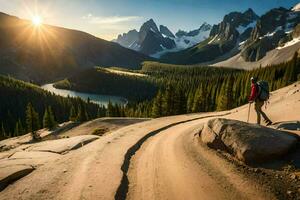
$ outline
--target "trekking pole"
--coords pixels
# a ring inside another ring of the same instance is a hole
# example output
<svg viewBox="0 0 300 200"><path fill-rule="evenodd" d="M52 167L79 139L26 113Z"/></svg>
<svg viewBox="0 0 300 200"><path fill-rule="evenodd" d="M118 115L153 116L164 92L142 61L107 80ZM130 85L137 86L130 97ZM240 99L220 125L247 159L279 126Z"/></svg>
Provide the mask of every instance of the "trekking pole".
<svg viewBox="0 0 300 200"><path fill-rule="evenodd" d="M247 123L249 123L250 111L251 103L249 103L248 114Z"/></svg>

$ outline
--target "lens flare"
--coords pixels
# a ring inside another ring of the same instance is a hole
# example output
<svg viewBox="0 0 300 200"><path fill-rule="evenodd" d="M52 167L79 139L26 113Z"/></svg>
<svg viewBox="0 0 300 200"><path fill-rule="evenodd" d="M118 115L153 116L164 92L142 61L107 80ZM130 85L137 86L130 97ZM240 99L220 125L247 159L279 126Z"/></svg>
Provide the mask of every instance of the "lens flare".
<svg viewBox="0 0 300 200"><path fill-rule="evenodd" d="M33 16L32 19L32 23L36 26L40 26L41 25L43 20L42 19L41 17L36 15L37 16Z"/></svg>

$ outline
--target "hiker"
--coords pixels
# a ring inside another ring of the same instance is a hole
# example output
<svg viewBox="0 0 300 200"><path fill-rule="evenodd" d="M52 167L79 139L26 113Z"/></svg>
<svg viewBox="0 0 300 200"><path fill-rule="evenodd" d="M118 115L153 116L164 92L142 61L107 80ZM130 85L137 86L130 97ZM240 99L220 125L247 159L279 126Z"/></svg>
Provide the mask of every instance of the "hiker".
<svg viewBox="0 0 300 200"><path fill-rule="evenodd" d="M261 115L262 115L265 121L267 126L271 125L272 123L272 122L262 110L264 103L268 98L268 97L265 99L260 98L260 94L262 89L257 82L257 80L255 77L251 77L251 94L249 98L249 102L250 104L254 102L255 102L255 110L257 114L257 124L260 124L261 122ZM266 92L269 93L269 91ZM269 94L266 95L269 96Z"/></svg>

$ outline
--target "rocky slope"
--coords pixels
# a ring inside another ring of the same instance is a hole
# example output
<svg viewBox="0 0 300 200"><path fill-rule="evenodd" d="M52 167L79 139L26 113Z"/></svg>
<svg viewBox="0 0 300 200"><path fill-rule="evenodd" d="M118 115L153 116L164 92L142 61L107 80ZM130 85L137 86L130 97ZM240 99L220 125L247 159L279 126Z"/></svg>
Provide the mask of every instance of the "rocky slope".
<svg viewBox="0 0 300 200"><path fill-rule="evenodd" d="M246 69L252 69L256 68L260 66L264 66L283 63L284 62L290 60L293 56L295 52L296 52L300 53L300 34L299 36L300 29L300 25L298 24L293 30L293 31L287 34L287 39L285 43L281 43L279 46L274 49L265 52L265 56L264 56L260 59L259 60L250 62L251 61L245 61L244 57L246 57L245 52L241 52L226 60L214 63L212 66L227 67L232 67ZM257 50L260 52L265 51L261 48ZM255 57L256 55L250 54ZM250 51L247 50L245 51L250 52Z"/></svg>
<svg viewBox="0 0 300 200"><path fill-rule="evenodd" d="M297 8L297 6L291 9L277 8L272 9L261 16L257 16L252 9L249 9L243 13L237 12L230 13L223 18L223 21L218 24L213 26L208 39L195 46L179 52L165 54L161 59L165 62L170 62L182 64L194 64L198 63L209 64L214 64L217 66L225 66L236 67L240 68L242 63L242 67L246 68L253 65L259 66L259 64L267 65L287 61L295 51L294 44L299 42L297 33L298 31L297 25L300 21L300 13ZM274 50L277 50L285 48L284 53L280 53L281 55L280 59L271 56L267 57L269 54L274 55ZM239 62L235 62L237 59L237 54L239 58ZM285 53L288 51L293 53Z"/></svg>
<svg viewBox="0 0 300 200"><path fill-rule="evenodd" d="M261 16L251 34L243 46L241 54L245 61L257 61L261 59L265 56L267 52L276 48L277 47L282 46L287 42L293 39L293 37L291 33L300 21L300 13L296 12L283 8L276 8L271 10L265 14Z"/></svg>
<svg viewBox="0 0 300 200"><path fill-rule="evenodd" d="M237 12L233 12L229 14L224 16L223 20L218 24L213 26L209 34L209 38L192 47L179 52L165 54L161 59L166 62L169 62L183 64L194 64L203 62L207 62L215 59L230 51L236 47L240 41L245 39L245 38L249 37L251 31L255 25L256 21L258 17L253 10L249 9L243 13Z"/></svg>
<svg viewBox="0 0 300 200"><path fill-rule="evenodd" d="M115 43L106 41L83 32L47 25L43 25L40 27L34 27L30 21L23 20L0 12L0 73L5 74L9 74L23 80L33 80L39 82L48 81L71 74L75 71L92 67L96 65L105 66L117 66L134 69L138 68L140 63L151 58L139 53L120 46Z"/></svg>

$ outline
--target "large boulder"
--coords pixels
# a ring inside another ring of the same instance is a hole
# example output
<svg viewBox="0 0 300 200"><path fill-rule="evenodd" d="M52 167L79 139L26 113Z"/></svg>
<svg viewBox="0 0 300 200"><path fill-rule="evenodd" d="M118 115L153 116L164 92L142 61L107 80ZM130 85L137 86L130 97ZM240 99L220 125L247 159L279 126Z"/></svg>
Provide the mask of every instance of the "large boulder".
<svg viewBox="0 0 300 200"><path fill-rule="evenodd" d="M235 120L224 119L218 118L220 119L213 119L207 122L204 126L201 132L201 140L209 147L216 149L226 150L233 155L238 159L248 164L252 163L256 163L277 158L287 153L290 149L294 147L298 141L298 136L290 133L265 127L258 125L251 124Z"/></svg>

